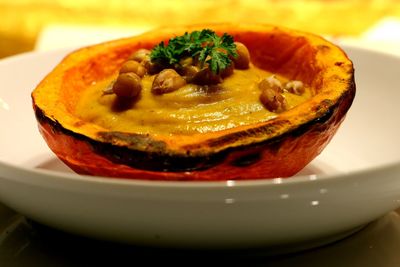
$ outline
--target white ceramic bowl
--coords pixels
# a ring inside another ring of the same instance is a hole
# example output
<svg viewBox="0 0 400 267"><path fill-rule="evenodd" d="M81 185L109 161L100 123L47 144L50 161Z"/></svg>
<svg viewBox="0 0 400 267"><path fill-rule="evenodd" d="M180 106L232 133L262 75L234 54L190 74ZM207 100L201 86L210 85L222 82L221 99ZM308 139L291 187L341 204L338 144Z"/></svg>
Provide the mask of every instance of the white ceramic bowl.
<svg viewBox="0 0 400 267"><path fill-rule="evenodd" d="M357 95L344 123L324 152L295 177L284 179L214 182L179 182L113 179L78 175L73 173L52 154L38 132L29 94L36 85L67 52L62 51L26 54L3 60L0 64L0 117L1 127L0 150L0 201L30 218L44 224L67 231L97 238L145 245L204 248L229 248L270 247L274 250L283 247L310 246L330 241L341 237L376 219L400 205L400 124L398 104L400 98L399 81L400 58L356 48L346 47L346 51L354 62L356 71Z"/></svg>

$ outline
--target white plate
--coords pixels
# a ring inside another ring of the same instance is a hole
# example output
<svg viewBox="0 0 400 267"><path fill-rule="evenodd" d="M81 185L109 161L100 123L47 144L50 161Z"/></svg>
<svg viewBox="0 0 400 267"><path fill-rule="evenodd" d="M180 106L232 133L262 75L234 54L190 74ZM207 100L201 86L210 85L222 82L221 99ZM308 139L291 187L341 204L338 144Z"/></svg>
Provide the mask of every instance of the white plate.
<svg viewBox="0 0 400 267"><path fill-rule="evenodd" d="M163 182L139 180L127 180L75 175L51 153L38 132L31 104L30 93L36 85L66 53L65 51L26 54L3 60L0 64L0 120L1 124L0 153L0 201L30 218L44 224L71 232L98 238L131 243L161 246L183 246L212 248L231 247L241 248L258 246L278 248L290 245L310 246L339 238L394 209L400 205L400 122L398 116L398 100L400 96L398 85L400 58L355 48L347 47L347 51L355 63L357 90L356 99L337 135L320 156L294 178L251 181L203 182Z"/></svg>
<svg viewBox="0 0 400 267"><path fill-rule="evenodd" d="M112 242L102 242L64 233L26 220L0 204L0 258L1 266L15 267L26 266L103 266L107 265L114 266L124 266L133 259L137 262L146 262L146 266L209 266L212 261L212 266L262 266L285 267L301 266L314 267L336 267L340 266L369 267L400 267L400 256L398 252L400 248L400 210L390 212L381 218L368 225L350 237L326 246L290 255L268 257L269 249L247 250L193 250L143 247L116 244Z"/></svg>

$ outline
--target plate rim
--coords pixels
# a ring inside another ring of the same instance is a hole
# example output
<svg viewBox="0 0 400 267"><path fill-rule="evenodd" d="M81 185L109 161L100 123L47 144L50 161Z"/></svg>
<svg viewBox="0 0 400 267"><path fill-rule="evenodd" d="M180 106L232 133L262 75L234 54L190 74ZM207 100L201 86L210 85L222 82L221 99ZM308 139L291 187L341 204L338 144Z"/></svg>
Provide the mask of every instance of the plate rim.
<svg viewBox="0 0 400 267"><path fill-rule="evenodd" d="M182 187L187 188L195 187L200 188L211 188L266 186L273 186L299 184L307 183L311 181L316 181L346 179L353 175L365 175L371 172L380 171L387 169L400 168L400 160L393 162L373 167L370 167L352 171L335 173L299 175L286 178L276 178L237 180L207 181L176 181L150 180L138 178L124 178L84 175L73 173L68 173L44 169L27 167L5 162L0 159L0 171L4 170L9 171L22 171L26 174L42 175L48 177L50 176L54 178L61 179L76 180L88 182L102 183L121 184L133 186L164 187L171 187L178 188ZM88 46L76 47L57 49L44 51L30 51L0 59L0 66L23 60L29 57L56 56L60 57L59 61L73 51L79 49L83 49ZM344 50L347 54L349 50L360 51L364 53L371 53L375 55L400 61L400 56L386 52L352 44L339 43L339 47ZM5 179L22 180L15 177L4 177L0 172L0 179ZM59 160L50 150L49 152L50 155ZM52 68L56 67L56 62ZM39 81L44 78L43 76Z"/></svg>

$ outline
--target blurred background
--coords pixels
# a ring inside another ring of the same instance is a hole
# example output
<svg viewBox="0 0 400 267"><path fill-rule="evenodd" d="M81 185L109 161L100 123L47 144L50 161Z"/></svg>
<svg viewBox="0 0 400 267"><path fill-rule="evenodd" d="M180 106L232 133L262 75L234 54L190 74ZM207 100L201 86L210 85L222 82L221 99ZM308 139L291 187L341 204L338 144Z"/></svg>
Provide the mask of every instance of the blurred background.
<svg viewBox="0 0 400 267"><path fill-rule="evenodd" d="M133 35L152 28L167 25L210 22L257 22L281 25L313 32L341 40L358 41L370 41L369 45L373 46L380 45L376 41L392 42L391 49L398 49L400 40L400 0L313 0L309 1L287 0L171 0L48 0L0 0L0 58L32 50L43 50L94 43L125 36Z"/></svg>

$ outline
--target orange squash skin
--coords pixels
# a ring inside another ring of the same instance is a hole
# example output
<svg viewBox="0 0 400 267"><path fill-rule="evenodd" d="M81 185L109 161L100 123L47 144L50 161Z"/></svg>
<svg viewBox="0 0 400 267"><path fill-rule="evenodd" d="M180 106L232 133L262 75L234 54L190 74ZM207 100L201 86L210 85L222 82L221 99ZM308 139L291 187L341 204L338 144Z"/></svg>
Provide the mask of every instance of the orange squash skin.
<svg viewBox="0 0 400 267"><path fill-rule="evenodd" d="M237 27L230 25L203 25L195 28L215 28L217 32L228 32L248 47L251 53L253 63L259 67L294 78L300 77L304 82L317 86L331 85L319 75L326 70L343 88L335 89L336 97L330 99L330 91L323 89L316 95L322 95L318 101L311 101L291 112L310 117L304 120L282 116L267 123L228 131L196 139L191 143L176 147L163 140L156 140L151 135L141 136L127 133L97 132L95 138L66 127L61 117L52 116L45 106L37 101L43 93L34 91L32 95L34 108L40 131L50 148L57 156L77 173L104 176L136 179L205 181L273 178L278 177L289 177L300 171L322 151L337 131L351 105L355 95L354 71L351 62L341 50L315 36L265 25L253 25ZM78 58L70 60L74 65L67 60L60 64L69 65L61 72L54 71L37 87L46 89L53 76L58 78L62 77L59 87L74 79L73 87L83 87L97 77L103 77L117 71L124 60L139 47L149 48L170 36L172 32L160 32L156 31L141 38L124 40L116 45L112 43L98 45L105 51L111 51L107 55L87 48L87 58L81 50ZM66 110L74 108L70 104L77 100L67 91L59 91L65 94L58 99L64 99ZM332 50L341 57L331 58L322 64L317 64L318 59ZM190 31L192 28L183 28L182 30ZM317 43L309 45L310 40ZM340 72L334 68L345 69ZM78 130L79 122L75 122ZM80 74L81 80L76 79Z"/></svg>

